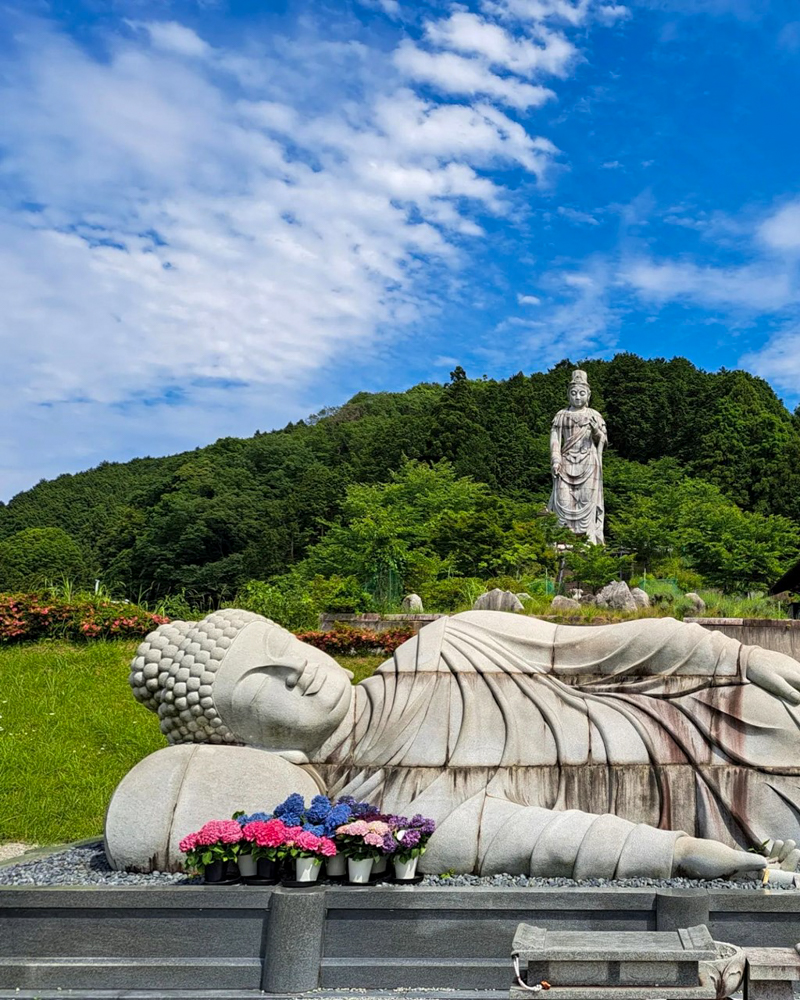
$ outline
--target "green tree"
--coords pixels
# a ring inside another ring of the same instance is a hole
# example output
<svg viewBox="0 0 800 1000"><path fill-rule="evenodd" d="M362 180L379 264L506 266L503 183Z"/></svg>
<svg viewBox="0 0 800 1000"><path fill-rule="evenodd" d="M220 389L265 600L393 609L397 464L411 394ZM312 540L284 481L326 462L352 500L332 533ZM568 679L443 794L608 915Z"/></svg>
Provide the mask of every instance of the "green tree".
<svg viewBox="0 0 800 1000"><path fill-rule="evenodd" d="M49 527L45 528L28 528L17 532L0 544L0 589L7 590L37 589L48 583L68 579L80 585L88 584L86 559L79 545L64 529Z"/></svg>

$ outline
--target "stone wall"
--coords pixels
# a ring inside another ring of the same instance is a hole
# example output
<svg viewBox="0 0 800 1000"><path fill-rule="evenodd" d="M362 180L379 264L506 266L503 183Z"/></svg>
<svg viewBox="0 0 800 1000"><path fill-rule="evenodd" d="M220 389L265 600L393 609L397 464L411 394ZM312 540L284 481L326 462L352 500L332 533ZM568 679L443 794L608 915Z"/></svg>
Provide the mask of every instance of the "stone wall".
<svg viewBox="0 0 800 1000"><path fill-rule="evenodd" d="M410 986L425 990L491 990L509 996L511 941L520 921L555 930L648 931L707 924L714 938L746 947L793 947L800 937L799 893L733 889L567 888L320 887L303 890L249 887L20 887L0 889L0 996L68 996L73 1000L107 1000L112 996L172 997L176 1000L223 999L292 994L313 989L390 990Z"/></svg>
<svg viewBox="0 0 800 1000"><path fill-rule="evenodd" d="M800 620L778 619L701 618L686 618L686 622L695 622L710 630L719 631L747 645L754 645L784 653L800 661Z"/></svg>
<svg viewBox="0 0 800 1000"><path fill-rule="evenodd" d="M398 628L410 627L415 634L423 627L433 621L444 616L440 614L394 614L382 615L375 613L357 614L341 614L327 613L320 616L320 631L329 631L340 625L345 625L350 627L367 629L379 633Z"/></svg>

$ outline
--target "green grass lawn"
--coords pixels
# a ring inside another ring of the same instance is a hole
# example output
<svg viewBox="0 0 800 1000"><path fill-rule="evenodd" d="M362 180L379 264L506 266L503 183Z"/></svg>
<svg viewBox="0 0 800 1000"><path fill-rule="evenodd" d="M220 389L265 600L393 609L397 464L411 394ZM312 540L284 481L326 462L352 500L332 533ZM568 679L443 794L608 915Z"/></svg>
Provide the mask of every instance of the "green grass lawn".
<svg viewBox="0 0 800 1000"><path fill-rule="evenodd" d="M131 767L145 756L166 745L155 715L134 700L127 682L128 666L137 643L116 641L75 645L48 642L0 649L0 841L51 844L94 836L102 830L105 810L114 788ZM340 661L354 672L356 682L372 673L384 657L345 657Z"/></svg>

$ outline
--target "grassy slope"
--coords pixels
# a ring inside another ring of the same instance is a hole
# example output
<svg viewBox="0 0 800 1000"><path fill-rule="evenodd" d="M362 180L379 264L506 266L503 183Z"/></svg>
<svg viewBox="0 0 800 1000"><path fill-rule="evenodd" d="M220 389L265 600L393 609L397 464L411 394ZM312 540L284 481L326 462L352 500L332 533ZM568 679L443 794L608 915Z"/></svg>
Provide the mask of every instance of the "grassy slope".
<svg viewBox="0 0 800 1000"><path fill-rule="evenodd" d="M115 786L135 763L166 744L154 715L134 701L127 683L128 665L137 644L124 642L98 642L80 646L57 643L45 643L0 649L0 840L47 844L93 836L102 829L106 806ZM369 674L382 662L379 656L343 660L358 681Z"/></svg>

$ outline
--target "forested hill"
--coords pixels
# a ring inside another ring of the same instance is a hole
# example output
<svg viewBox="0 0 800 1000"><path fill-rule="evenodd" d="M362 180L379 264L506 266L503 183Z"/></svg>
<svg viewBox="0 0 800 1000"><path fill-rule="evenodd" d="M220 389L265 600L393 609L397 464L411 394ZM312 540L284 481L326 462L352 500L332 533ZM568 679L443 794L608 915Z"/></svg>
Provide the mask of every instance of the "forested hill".
<svg viewBox="0 0 800 1000"><path fill-rule="evenodd" d="M562 362L547 373L519 374L503 381L469 379L457 368L447 385L421 384L403 393L358 394L343 406L276 431L245 439L227 438L194 451L159 459L145 458L44 481L0 507L0 542L27 528L62 527L80 546L90 572L136 593L155 595L181 589L224 599L248 578L266 579L294 565L340 515L348 486L384 482L409 459L452 462L454 473L484 483L493 497L531 505L545 502L550 488L548 437L552 417L565 403L572 362ZM742 371L701 372L685 359L647 360L622 353L612 360L579 362L589 372L593 406L606 416L610 445L606 461L606 500L611 540L615 541L615 524L635 499L651 499L685 476L711 483L742 510L786 517L800 527L800 417L787 411L767 383Z"/></svg>

